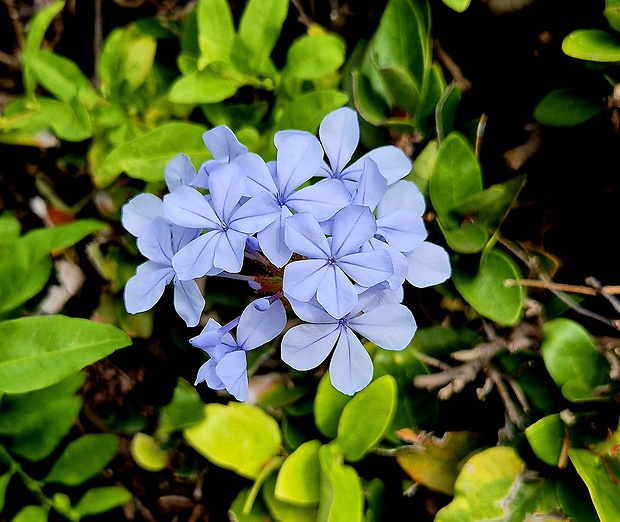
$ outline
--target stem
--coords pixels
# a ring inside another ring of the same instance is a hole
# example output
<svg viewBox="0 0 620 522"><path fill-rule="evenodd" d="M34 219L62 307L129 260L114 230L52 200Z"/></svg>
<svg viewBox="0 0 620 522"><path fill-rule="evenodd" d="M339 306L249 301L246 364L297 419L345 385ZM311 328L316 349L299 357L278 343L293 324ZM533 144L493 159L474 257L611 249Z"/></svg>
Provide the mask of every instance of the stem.
<svg viewBox="0 0 620 522"><path fill-rule="evenodd" d="M39 482L35 480L26 473L22 469L18 462L13 459L4 446L0 445L0 461L4 462L9 467L9 471L17 475L21 480L25 486L37 499L43 507L44 509L48 510L52 508L52 503L50 499L46 497L42 490Z"/></svg>

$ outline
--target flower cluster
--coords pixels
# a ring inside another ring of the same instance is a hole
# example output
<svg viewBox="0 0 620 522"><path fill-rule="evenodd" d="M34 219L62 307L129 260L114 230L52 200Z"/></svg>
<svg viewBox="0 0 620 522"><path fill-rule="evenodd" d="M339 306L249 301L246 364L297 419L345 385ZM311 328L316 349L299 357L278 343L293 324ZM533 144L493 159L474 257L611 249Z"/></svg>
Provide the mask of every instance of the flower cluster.
<svg viewBox="0 0 620 522"><path fill-rule="evenodd" d="M318 137L304 131L282 131L275 134L276 161L266 162L243 146L228 127L216 127L204 133L204 143L213 157L196 171L188 157L180 153L164 169L168 192L162 199L147 193L133 197L123 208L122 225L137 238L137 247L148 260L140 265L125 287L126 311L137 314L153 307L171 281L174 286L174 307L189 327L198 325L205 301L195 280L206 275L244 279L262 296L249 304L238 318L223 326L212 319L190 343L206 352L210 359L199 369L196 383L205 381L213 389L225 389L239 400L248 400L247 353L280 336L287 323L286 303L301 323L287 330L281 341L281 359L296 370L309 370L321 364L331 353L330 376L335 388L351 396L372 381L373 363L359 338L364 338L387 350L400 350L409 345L417 327L410 310L402 304L404 281L420 288L441 283L450 276L450 263L445 249L426 241L427 233L422 217L425 209L425 199L413 183L403 180L412 167L409 158L394 146L379 147L350 163L359 141L358 115L350 108L341 108L323 118ZM263 264L269 275L241 275L246 257Z"/></svg>

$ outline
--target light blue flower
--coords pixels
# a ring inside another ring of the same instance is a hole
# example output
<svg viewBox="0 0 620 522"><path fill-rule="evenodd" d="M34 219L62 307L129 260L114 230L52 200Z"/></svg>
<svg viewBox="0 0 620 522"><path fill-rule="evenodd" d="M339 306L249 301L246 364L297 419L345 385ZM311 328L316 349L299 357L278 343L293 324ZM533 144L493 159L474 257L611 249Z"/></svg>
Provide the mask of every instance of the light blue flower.
<svg viewBox="0 0 620 522"><path fill-rule="evenodd" d="M362 286L368 288L387 280L393 273L393 266L389 255L383 251L360 251L360 247L371 239L376 231L375 219L367 206L349 205L337 213L333 218L331 239L327 240L318 221L308 212L296 214L286 220L286 245L293 251L308 258L285 265L283 281L283 289L285 296L301 301L309 301L315 296L320 305L335 318L343 317L354 308L358 300L358 296L351 279Z"/></svg>
<svg viewBox="0 0 620 522"><path fill-rule="evenodd" d="M168 190L171 192L180 187L192 185L196 177L196 171L190 159L187 155L180 153L175 156L171 161L169 161L164 170L164 177Z"/></svg>
<svg viewBox="0 0 620 522"><path fill-rule="evenodd" d="M174 305L177 312L190 327L198 324L205 302L203 297L195 281L183 281L178 278L172 266L172 259L175 253L189 243L198 235L199 231L171 225L163 217L157 217L141 233L138 238L137 243L139 250L149 260L138 266L136 274L126 284L124 293L125 305L127 311L132 314L146 311L153 307L160 299L167 284L174 282Z"/></svg>
<svg viewBox="0 0 620 522"><path fill-rule="evenodd" d="M134 236L137 237L158 217L164 218L163 207L163 203L161 199L153 194L147 193L142 193L133 197L122 207L121 222L124 228Z"/></svg>
<svg viewBox="0 0 620 522"><path fill-rule="evenodd" d="M213 159L207 161L202 164L196 176L190 184L195 187L209 189L209 178L212 172L229 163L248 152L247 147L241 144L236 137L232 130L225 126L218 126L206 131L203 135L203 142L211 154Z"/></svg>
<svg viewBox="0 0 620 522"><path fill-rule="evenodd" d="M373 149L352 164L347 166L357 147L359 140L359 125L356 112L349 108L343 107L327 115L322 121L319 128L320 140L330 163L323 165L323 175L345 181L353 193L351 182L357 182L364 169L365 158L373 159L383 177L391 184L407 175L411 169L411 161L400 149L392 145L388 145Z"/></svg>
<svg viewBox="0 0 620 522"><path fill-rule="evenodd" d="M285 232L284 221L295 212L309 212L319 221L327 220L350 202L350 195L342 183L337 180L324 180L301 189L298 188L316 175L322 162L323 151L317 139L308 133L296 132L286 136L286 140L281 140L277 155L275 176L272 175L267 166L260 157L254 154L248 154L238 158L237 163L241 165L248 176L248 195L255 195L261 192L267 192L271 197L279 213L278 218L256 235L262 251L274 266L281 267L289 261L293 253L287 246L284 239Z"/></svg>
<svg viewBox="0 0 620 522"><path fill-rule="evenodd" d="M292 327L284 335L281 345L281 359L295 369L302 371L309 370L321 364L334 349L329 367L330 378L334 387L343 393L351 395L364 388L371 381L373 372L372 360L356 334L360 335L382 348L390 350L400 350L405 348L412 339L417 327L414 319L408 308L400 304L383 304L372 308L368 307L369 303L377 297L377 291L371 290L360 295L359 301L353 310L340 319L335 319L322 308L315 300L305 303L294 300L290 300L296 315L307 323Z"/></svg>
<svg viewBox="0 0 620 522"><path fill-rule="evenodd" d="M212 172L209 179L210 196L206 197L196 190L185 186L179 188L164 197L164 213L171 222L185 227L202 229L206 231L174 255L173 265L180 279L187 280L222 271L238 273L242 266L246 241L249 235L263 229L277 218L277 210L273 207L269 193L259 193L241 204L246 184L246 176L239 164L229 163Z"/></svg>
<svg viewBox="0 0 620 522"><path fill-rule="evenodd" d="M211 318L200 335L190 340L192 345L203 349L211 358L199 369L196 384L206 381L208 386L214 389L225 389L238 400L246 401L248 397L247 359L246 352L262 346L273 339L282 332L286 324L286 313L280 300L276 300L267 308L257 307L252 303L246 307L239 319L236 329L236 339L228 332L223 332L219 324ZM215 336L211 335L215 331Z"/></svg>
<svg viewBox="0 0 620 522"><path fill-rule="evenodd" d="M451 275L451 267L448 253L441 246L425 241L411 251L406 253L405 256L408 262L408 269L406 278L414 287L423 288L439 284L447 280Z"/></svg>

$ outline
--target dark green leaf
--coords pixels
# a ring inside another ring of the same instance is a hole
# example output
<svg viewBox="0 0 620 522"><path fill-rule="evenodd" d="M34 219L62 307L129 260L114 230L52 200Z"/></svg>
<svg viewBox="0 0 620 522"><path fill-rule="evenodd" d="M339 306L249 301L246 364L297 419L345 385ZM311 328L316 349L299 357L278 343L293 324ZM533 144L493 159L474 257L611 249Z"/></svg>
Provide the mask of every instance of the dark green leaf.
<svg viewBox="0 0 620 522"><path fill-rule="evenodd" d="M573 126L583 123L600 113L603 109L603 105L602 101L592 100L573 89L557 89L548 93L536 106L533 113L534 118L539 122L546 125L558 127Z"/></svg>
<svg viewBox="0 0 620 522"><path fill-rule="evenodd" d="M361 117L368 122L374 125L382 125L387 121L390 110L386 99L374 91L369 79L365 74L360 71L354 71L352 74L352 87L355 106Z"/></svg>
<svg viewBox="0 0 620 522"><path fill-rule="evenodd" d="M461 94L456 81L452 81L442 94L436 106L436 115L437 137L440 142L449 134L454 130L454 126L457 108L461 99Z"/></svg>

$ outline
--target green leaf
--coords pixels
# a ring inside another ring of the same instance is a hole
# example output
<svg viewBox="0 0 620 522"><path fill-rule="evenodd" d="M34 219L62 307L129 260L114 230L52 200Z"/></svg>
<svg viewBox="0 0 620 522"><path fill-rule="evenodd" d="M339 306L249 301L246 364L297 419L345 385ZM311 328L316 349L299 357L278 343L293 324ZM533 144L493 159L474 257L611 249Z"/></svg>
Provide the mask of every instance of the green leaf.
<svg viewBox="0 0 620 522"><path fill-rule="evenodd" d="M482 451L472 456L463 466L455 484L454 500L438 512L435 518L435 522L452 522L493 520L499 522L523 522L536 519L545 520L553 520L554 513L559 509L554 483L540 480L524 480L525 464L514 448L497 446ZM543 518L546 514L549 518Z"/></svg>
<svg viewBox="0 0 620 522"><path fill-rule="evenodd" d="M92 135L92 128L88 111L77 95L67 102L59 101L47 98L39 98L37 101L40 117L58 138L73 142L78 142L83 141Z"/></svg>
<svg viewBox="0 0 620 522"><path fill-rule="evenodd" d="M83 517L87 516L96 515L124 505L131 501L132 497L131 493L122 487L110 486L90 489L85 493L74 507L74 510Z"/></svg>
<svg viewBox="0 0 620 522"><path fill-rule="evenodd" d="M170 89L169 98L173 103L190 104L203 104L216 103L232 97L244 83L229 65L224 62L213 62L203 69L179 78L173 83Z"/></svg>
<svg viewBox="0 0 620 522"><path fill-rule="evenodd" d="M48 522L48 512L41 506L24 506L15 516L10 522Z"/></svg>
<svg viewBox="0 0 620 522"><path fill-rule="evenodd" d="M338 432L335 442L347 460L351 462L358 462L382 440L392 425L397 405L397 382L391 375L384 375L373 381L365 388L354 396L344 407L338 426Z"/></svg>
<svg viewBox="0 0 620 522"><path fill-rule="evenodd" d="M75 422L82 406L81 397L74 395L85 379L82 374L75 374L67 379L53 386L32 392L20 394L5 394L2 401L0 412L0 433L11 437L10 448L11 452L24 458L35 462L47 457L58 445L69 432Z"/></svg>
<svg viewBox="0 0 620 522"><path fill-rule="evenodd" d="M562 49L565 54L572 57L584 60L599 62L620 62L620 41L611 34L605 31L598 29L580 29L570 33L562 42Z"/></svg>
<svg viewBox="0 0 620 522"><path fill-rule="evenodd" d="M319 382L313 406L314 416L316 426L320 433L329 438L336 438L338 430L338 424L343 410L346 405L351 399L351 397L335 389L331 383L328 370L326 371Z"/></svg>
<svg viewBox="0 0 620 522"><path fill-rule="evenodd" d="M273 71L273 66L270 60L270 56L278 38L287 15L289 6L288 0L249 0L246 4L241 17L237 33L233 42L232 55L234 63L242 66L242 70L247 70L247 72L270 76Z"/></svg>
<svg viewBox="0 0 620 522"><path fill-rule="evenodd" d="M263 465L270 459L279 453L282 436L276 420L257 407L242 403L230 403L228 405L212 404L205 405L205 419L200 423L184 430L184 437L191 446L208 459L217 465L234 471L242 476L253 479L257 478Z"/></svg>
<svg viewBox="0 0 620 522"><path fill-rule="evenodd" d="M421 444L416 444L408 446L402 446L396 450L396 460L401 467L415 482L432 490L448 495L454 495L454 486L463 460L475 450L479 448L481 440L474 433L464 432L447 432L440 438L430 436L423 439Z"/></svg>
<svg viewBox="0 0 620 522"><path fill-rule="evenodd" d="M105 158L103 165L109 178L98 182L111 182L116 176L124 172L131 177L151 182L158 181L163 181L165 165L181 151L188 155L196 166L211 158L202 140L202 136L206 129L203 125L185 122L169 122L152 131L126 143L115 149Z"/></svg>
<svg viewBox="0 0 620 522"><path fill-rule="evenodd" d="M437 137L440 142L454 130L454 126L457 109L461 99L461 94L456 81L452 81L443 92L436 106L436 117Z"/></svg>
<svg viewBox="0 0 620 522"><path fill-rule="evenodd" d="M553 466L557 466L560 459L566 427L559 414L553 414L540 419L525 429L525 434L529 443L537 457L547 464Z"/></svg>
<svg viewBox="0 0 620 522"><path fill-rule="evenodd" d="M275 489L275 495L280 501L302 506L312 505L318 503L320 496L320 473L319 450L321 443L317 440L312 440L302 444L290 455L286 458L278 474Z"/></svg>
<svg viewBox="0 0 620 522"><path fill-rule="evenodd" d="M412 169L405 179L414 182L427 199L429 195L429 183L436 159L439 145L437 140L433 139L428 142L417 156L413 162Z"/></svg>
<svg viewBox="0 0 620 522"><path fill-rule="evenodd" d="M198 66L201 69L213 62L220 60L227 61L230 57L231 48L235 34L235 29L230 4L227 0L202 0L196 4L196 12L198 35L198 43L200 52L200 56Z"/></svg>
<svg viewBox="0 0 620 522"><path fill-rule="evenodd" d="M340 92L333 90L323 90L321 91L314 91L299 97L285 107L282 114L276 123L276 130L284 130L291 129L304 130L315 134L321 122L324 117L331 112L345 105L348 100L346 95Z"/></svg>
<svg viewBox="0 0 620 522"><path fill-rule="evenodd" d="M10 393L21 393L46 387L80 370L85 366L93 363L115 351L131 344L131 339L121 330L111 325L97 323L84 319L52 315L46 316L19 318L0 323L0 390Z"/></svg>
<svg viewBox="0 0 620 522"><path fill-rule="evenodd" d="M9 471L0 476L0 512L1 514L4 508L7 488L11 479L13 475L13 470L9 470Z"/></svg>
<svg viewBox="0 0 620 522"><path fill-rule="evenodd" d="M72 60L45 50L39 50L29 56L29 63L40 84L48 91L61 101L70 102L76 95L85 105L90 106L98 101L99 97L93 88L89 80Z"/></svg>
<svg viewBox="0 0 620 522"><path fill-rule="evenodd" d="M491 249L482 256L477 273L472 275L455 267L451 278L462 297L479 313L503 326L512 326L518 323L522 316L524 293L523 288L517 285L508 287L504 284L506 280L515 280L523 278L518 267L512 258L502 251Z"/></svg>
<svg viewBox="0 0 620 522"><path fill-rule="evenodd" d="M605 464L603 460L586 449L580 449L572 448L568 450L569 458L575 467L579 475L585 483L589 491L597 513L601 522L613 522L617 521L620 510L620 477L611 471L611 466Z"/></svg>
<svg viewBox="0 0 620 522"><path fill-rule="evenodd" d="M394 63L382 67L373 60L372 65L381 80L384 91L388 97L388 102L392 109L399 109L407 113L407 117L413 114L420 100L420 87L419 83L406 68L401 65Z"/></svg>
<svg viewBox="0 0 620 522"><path fill-rule="evenodd" d="M442 0L447 6L454 10L458 12L464 12L469 6L471 2L471 0Z"/></svg>
<svg viewBox="0 0 620 522"><path fill-rule="evenodd" d="M10 255L0 257L0 312L4 312L14 309L22 304L42 290L50 276L52 265L49 254L58 249L63 249L76 243L92 233L99 230L104 226L102 222L90 219L84 219L70 224L52 228L33 229L15 242Z"/></svg>
<svg viewBox="0 0 620 522"><path fill-rule="evenodd" d="M97 475L112 459L118 450L119 440L117 436L112 434L86 434L73 441L67 446L43 481L47 483L59 483L69 486L76 486Z"/></svg>
<svg viewBox="0 0 620 522"><path fill-rule="evenodd" d="M557 89L550 92L538 103L534 109L533 115L536 120L542 124L557 127L575 126L585 122L602 112L603 108L603 103L588 98L574 89Z"/></svg>
<svg viewBox="0 0 620 522"><path fill-rule="evenodd" d="M612 29L616 31L620 31L620 2L617 0L606 0L605 4L605 8L603 13L609 24Z"/></svg>
<svg viewBox="0 0 620 522"><path fill-rule="evenodd" d="M312 506L302 506L289 503L282 501L276 496L274 491L276 486L276 478L271 476L266 482L261 490L263 499L269 510L275 522L288 522L292 521L299 522L316 522L316 507Z"/></svg>
<svg viewBox="0 0 620 522"><path fill-rule="evenodd" d="M546 368L566 399L572 402L579 402L608 400L609 397L595 392L596 387L609 383L608 366L603 357L599 354L589 333L577 322L564 318L557 318L546 322L543 328L543 341L541 345L541 349Z"/></svg>
<svg viewBox="0 0 620 522"><path fill-rule="evenodd" d="M361 522L363 518L364 497L360 478L354 468L343 464L338 447L332 444L322 445L319 451L319 456L321 468L320 495L319 510L316 518L317 522Z"/></svg>
<svg viewBox="0 0 620 522"><path fill-rule="evenodd" d="M352 74L352 87L355 106L361 117L368 122L377 126L382 125L386 122L391 111L386 98L374 90L368 77L363 72L355 70Z"/></svg>
<svg viewBox="0 0 620 522"><path fill-rule="evenodd" d="M40 48L45 36L46 31L57 14L61 11L65 4L64 0L60 0L51 3L36 13L29 22L29 28L26 37L24 54L22 58L22 70L25 92L30 98L34 98L34 93L36 86L36 79L30 63L29 62L29 57L36 53Z"/></svg>
<svg viewBox="0 0 620 522"><path fill-rule="evenodd" d="M124 48L125 52L122 56L120 66L120 76L126 83L130 92L134 91L144 83L152 70L154 62L157 44L154 37L143 35L131 39L130 45L126 45L130 42L124 42Z"/></svg>
<svg viewBox="0 0 620 522"><path fill-rule="evenodd" d="M173 394L171 402L161 410L159 417L159 424L156 434L170 433L184 429L198 423L204 419L204 404L194 386L183 379L179 378Z"/></svg>
<svg viewBox="0 0 620 522"><path fill-rule="evenodd" d="M139 432L133 435L130 447L130 452L133 459L141 468L151 472L157 472L166 468L169 458L169 453L163 450L153 437L143 433Z"/></svg>

